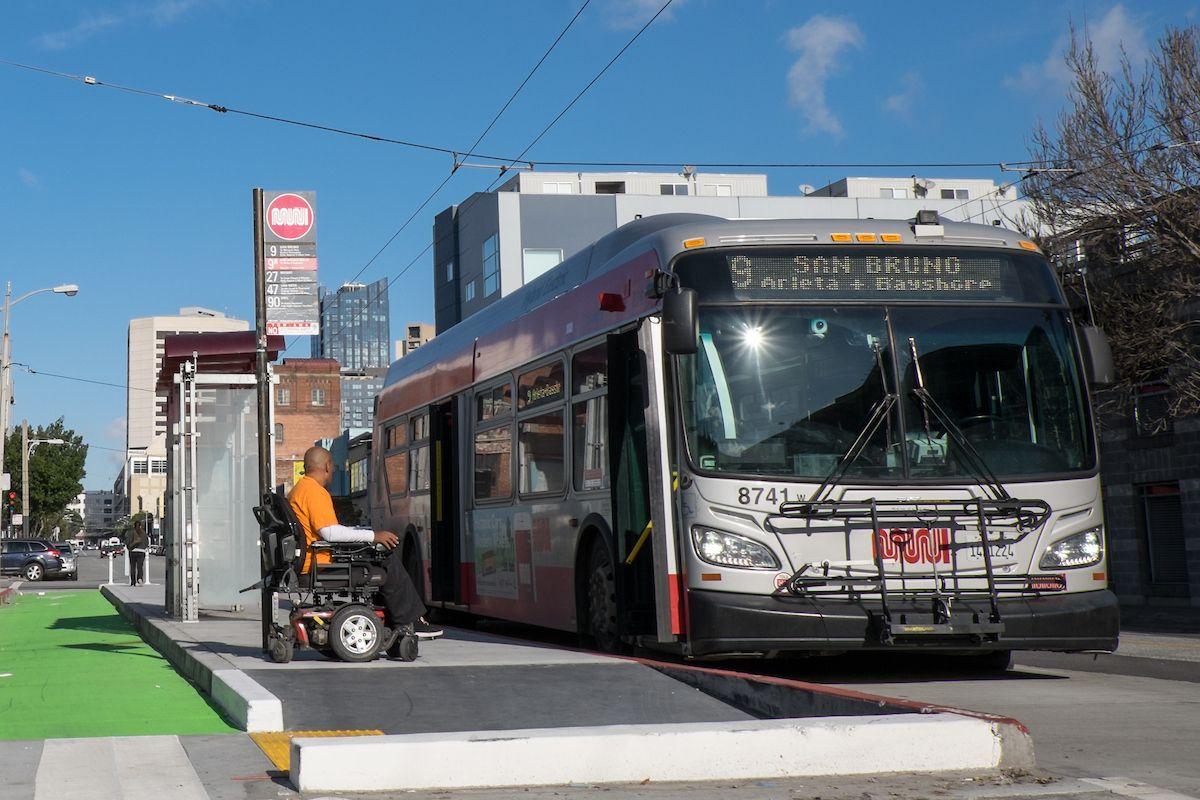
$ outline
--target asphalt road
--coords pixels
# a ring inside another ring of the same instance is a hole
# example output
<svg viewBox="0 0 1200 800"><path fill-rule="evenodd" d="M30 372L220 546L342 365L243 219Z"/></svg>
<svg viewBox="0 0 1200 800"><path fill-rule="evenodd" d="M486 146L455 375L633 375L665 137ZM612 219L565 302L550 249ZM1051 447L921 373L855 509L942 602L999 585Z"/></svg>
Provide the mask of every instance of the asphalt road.
<svg viewBox="0 0 1200 800"><path fill-rule="evenodd" d="M51 589L95 589L109 581L109 559L101 558L98 551L85 551L77 555L79 580L48 580L33 584L23 581L22 590L27 591ZM163 557L151 556L148 565L151 580L155 583L162 583L166 562ZM122 555L112 562L113 572L113 581L119 583L128 583L128 578L124 571L124 559ZM17 579L10 576L6 580Z"/></svg>

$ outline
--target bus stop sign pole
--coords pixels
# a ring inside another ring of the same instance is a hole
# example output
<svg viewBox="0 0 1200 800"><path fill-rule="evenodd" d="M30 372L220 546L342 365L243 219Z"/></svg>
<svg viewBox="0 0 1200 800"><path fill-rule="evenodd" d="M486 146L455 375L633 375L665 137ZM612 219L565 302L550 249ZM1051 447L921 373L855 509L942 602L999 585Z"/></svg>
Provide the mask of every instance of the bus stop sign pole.
<svg viewBox="0 0 1200 800"><path fill-rule="evenodd" d="M266 302L266 284L263 221L263 190L255 187L252 191L254 245L254 277L256 349L255 370L257 389L258 496L259 502L271 491L271 456L269 416L270 388L268 373ZM274 596L264 580L260 600L262 648L266 651L273 618Z"/></svg>

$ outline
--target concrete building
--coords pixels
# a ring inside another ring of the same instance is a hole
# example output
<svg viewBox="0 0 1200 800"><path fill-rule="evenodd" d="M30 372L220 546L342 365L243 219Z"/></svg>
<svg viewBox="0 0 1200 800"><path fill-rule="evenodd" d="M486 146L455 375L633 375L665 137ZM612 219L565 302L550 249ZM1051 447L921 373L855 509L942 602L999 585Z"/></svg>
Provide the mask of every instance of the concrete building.
<svg viewBox="0 0 1200 800"><path fill-rule="evenodd" d="M343 377L342 398L342 427L368 427L373 423L374 397L382 387L382 374L390 364L390 317L387 278L369 284L349 283L332 292L324 287L320 288L320 335L312 339L312 357L337 360Z"/></svg>
<svg viewBox="0 0 1200 800"><path fill-rule="evenodd" d="M83 493L84 511L83 515L85 535L93 537L101 535L111 531L119 517L116 506L116 498L113 492L104 490L90 490Z"/></svg>
<svg viewBox="0 0 1200 800"><path fill-rule="evenodd" d="M476 194L436 215L433 228L435 329L439 333L545 273L598 238L635 219L662 213L692 212L727 218L789 218L908 219L921 209L933 209L952 220L1011 226L1025 212L1026 202L1015 197L1012 190L981 179L847 178L798 196L768 196L766 175L704 174L685 169L685 173L520 173L492 192ZM943 191L954 193L943 199Z"/></svg>
<svg viewBox="0 0 1200 800"><path fill-rule="evenodd" d="M434 337L435 333L434 325L429 323L410 323L405 326L405 337L395 341L394 359L398 360L427 342Z"/></svg>
<svg viewBox="0 0 1200 800"><path fill-rule="evenodd" d="M338 363L331 359L285 359L273 369L278 381L275 387L274 422L275 466L276 482L290 489L302 471L304 451L319 441L336 437L341 430L341 386Z"/></svg>
<svg viewBox="0 0 1200 800"><path fill-rule="evenodd" d="M221 312L198 307L184 307L176 315L139 318L130 321L127 344L127 430L125 463L114 485L118 516L143 511L153 512L156 522L162 516L166 479L166 408L169 390L156 388L163 357L165 337L175 334L221 331L247 331L250 325L246 321L228 317Z"/></svg>

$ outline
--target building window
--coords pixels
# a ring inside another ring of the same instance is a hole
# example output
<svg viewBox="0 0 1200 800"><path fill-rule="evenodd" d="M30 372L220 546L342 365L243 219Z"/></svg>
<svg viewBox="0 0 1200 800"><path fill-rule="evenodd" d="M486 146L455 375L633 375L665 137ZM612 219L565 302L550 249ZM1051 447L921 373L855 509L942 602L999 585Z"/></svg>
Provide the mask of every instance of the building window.
<svg viewBox="0 0 1200 800"><path fill-rule="evenodd" d="M454 261L452 260L446 262L443 268L446 282L452 282L454 278Z"/></svg>
<svg viewBox="0 0 1200 800"><path fill-rule="evenodd" d="M685 196L689 194L689 188L687 184L660 184L660 194L664 195Z"/></svg>
<svg viewBox="0 0 1200 800"><path fill-rule="evenodd" d="M544 182L542 185L542 192L546 194L572 194L574 189L571 182Z"/></svg>
<svg viewBox="0 0 1200 800"><path fill-rule="evenodd" d="M367 459L363 458L350 463L348 468L351 494L361 493L366 491L368 482L368 464Z"/></svg>
<svg viewBox="0 0 1200 800"><path fill-rule="evenodd" d="M1189 584L1186 548L1182 518L1182 508L1180 491L1177 483L1162 484L1141 486L1139 492L1142 509L1143 532L1145 539L1150 580L1156 584Z"/></svg>
<svg viewBox="0 0 1200 800"><path fill-rule="evenodd" d="M523 253L523 282L528 283L557 266L562 261L563 251L559 249L524 248Z"/></svg>
<svg viewBox="0 0 1200 800"><path fill-rule="evenodd" d="M161 475L165 475L167 470L167 463L166 459L160 458L151 459L151 474Z"/></svg>
<svg viewBox="0 0 1200 800"><path fill-rule="evenodd" d="M148 464L146 459L133 459L132 464L132 473L136 475L143 475L148 474Z"/></svg>
<svg viewBox="0 0 1200 800"><path fill-rule="evenodd" d="M483 293L486 298L500 289L500 271L498 247L498 234L493 234L484 241L482 249L483 263Z"/></svg>
<svg viewBox="0 0 1200 800"><path fill-rule="evenodd" d="M464 301L467 302L474 300L476 294L475 285L475 280L470 280L464 286Z"/></svg>
<svg viewBox="0 0 1200 800"><path fill-rule="evenodd" d="M610 182L595 182L595 194L623 194L626 190L624 181L614 181Z"/></svg>
<svg viewBox="0 0 1200 800"><path fill-rule="evenodd" d="M905 188L896 188L887 187L879 189L879 196L883 199L907 199L908 195L908 190Z"/></svg>
<svg viewBox="0 0 1200 800"><path fill-rule="evenodd" d="M1139 384L1134 390L1133 417L1135 430L1138 436L1147 437L1171 433L1173 429L1173 422L1169 412L1169 389L1166 384L1158 383Z"/></svg>
<svg viewBox="0 0 1200 800"><path fill-rule="evenodd" d="M284 406L290 405L291 391L290 387L277 387L276 398L277 405Z"/></svg>
<svg viewBox="0 0 1200 800"><path fill-rule="evenodd" d="M705 184L703 194L711 196L727 197L732 195L732 185L728 184Z"/></svg>
<svg viewBox="0 0 1200 800"><path fill-rule="evenodd" d="M276 445L282 444L284 440L284 426L280 423L276 423L274 427L274 437Z"/></svg>
<svg viewBox="0 0 1200 800"><path fill-rule="evenodd" d="M315 388L311 390L311 405L316 406L325 406L327 399L327 390L320 388Z"/></svg>
<svg viewBox="0 0 1200 800"><path fill-rule="evenodd" d="M969 199L969 192L967 189L955 188L944 188L940 190L940 199L957 199L964 200Z"/></svg>

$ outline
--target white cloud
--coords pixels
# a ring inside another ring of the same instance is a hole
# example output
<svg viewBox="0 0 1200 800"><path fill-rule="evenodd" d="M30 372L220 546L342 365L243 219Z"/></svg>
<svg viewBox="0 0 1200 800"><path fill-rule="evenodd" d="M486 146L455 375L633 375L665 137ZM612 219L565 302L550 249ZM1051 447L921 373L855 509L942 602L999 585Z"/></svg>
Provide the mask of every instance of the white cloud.
<svg viewBox="0 0 1200 800"><path fill-rule="evenodd" d="M24 167L17 168L17 176L23 185L29 188L40 188L41 184L40 178L32 171Z"/></svg>
<svg viewBox="0 0 1200 800"><path fill-rule="evenodd" d="M153 3L127 4L118 9L86 15L75 25L69 28L40 35L33 40L35 45L48 50L63 50L79 44L107 30L129 24L147 21L157 26L168 26L178 21L192 10L212 2L212 0L157 0Z"/></svg>
<svg viewBox="0 0 1200 800"><path fill-rule="evenodd" d="M617 29L639 28L647 22L663 5L666 0L608 0L605 10L605 15L609 26ZM675 0L658 18L656 22L665 22L674 18L675 12L688 0Z"/></svg>
<svg viewBox="0 0 1200 800"><path fill-rule="evenodd" d="M884 109L905 118L912 117L913 106L926 87L920 74L915 71L909 71L901 77L899 91L887 96L882 104Z"/></svg>
<svg viewBox="0 0 1200 800"><path fill-rule="evenodd" d="M1095 22L1085 21L1080 30L1081 38L1091 39L1098 67L1111 75L1119 71L1122 47L1134 64L1142 60L1148 51L1145 23L1127 12L1123 5L1117 3ZM1049 88L1063 92L1070 85L1072 76L1064 60L1064 55L1069 45L1069 36L1064 33L1055 40L1047 57L1042 61L1023 64L1016 74L1004 78L1004 85L1010 88L1033 93L1044 93Z"/></svg>
<svg viewBox="0 0 1200 800"><path fill-rule="evenodd" d="M807 120L809 132L824 132L839 137L842 132L841 123L827 105L826 83L839 66L838 57L848 49L859 49L863 43L863 36L857 25L849 19L815 15L804 24L788 31L786 41L788 48L800 55L788 71L789 96L791 104L801 109Z"/></svg>

